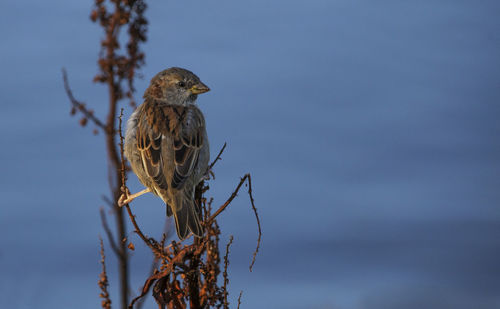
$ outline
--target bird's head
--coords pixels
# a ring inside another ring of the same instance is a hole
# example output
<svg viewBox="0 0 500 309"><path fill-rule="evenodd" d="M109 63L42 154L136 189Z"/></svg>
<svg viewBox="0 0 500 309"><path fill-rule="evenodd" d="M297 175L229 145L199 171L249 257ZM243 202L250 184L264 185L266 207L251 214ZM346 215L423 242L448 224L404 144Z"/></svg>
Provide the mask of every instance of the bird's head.
<svg viewBox="0 0 500 309"><path fill-rule="evenodd" d="M185 105L193 103L196 99L198 94L204 93L210 91L209 87L204 84L200 80L195 74L188 70L176 67L173 67L160 72L152 79L149 88L145 91L144 98L148 97L156 99L169 104L176 104Z"/></svg>

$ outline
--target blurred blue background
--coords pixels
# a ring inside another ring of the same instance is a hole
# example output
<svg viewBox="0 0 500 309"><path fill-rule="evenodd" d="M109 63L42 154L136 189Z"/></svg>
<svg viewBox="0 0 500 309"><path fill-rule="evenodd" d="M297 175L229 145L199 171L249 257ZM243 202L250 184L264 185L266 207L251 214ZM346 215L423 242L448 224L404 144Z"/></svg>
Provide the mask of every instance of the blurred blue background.
<svg viewBox="0 0 500 309"><path fill-rule="evenodd" d="M242 192L229 209L220 216L223 245L232 233L235 238L230 257L230 300L234 306L239 292L243 289L242 308L333 308L337 309L446 308L500 308L500 120L500 3L496 1L362 1L343 0L283 1L214 1L150 1L146 15L150 24L145 50L146 63L136 84L138 102L154 73L171 66L188 67L213 89L199 98L198 104L205 113L213 158L225 141L229 145L215 169L217 179L209 185L216 204L224 202L244 173L252 173L255 198L262 222L263 242L252 274L248 270L258 231L246 194ZM0 216L0 308L98 308L99 235L105 236L98 216L103 194L108 194L107 173L103 135L93 136L91 126L81 129L76 118L69 116L70 105L63 88L60 68L66 67L75 97L89 104L102 119L107 111L107 88L92 83L102 30L88 19L92 1L23 1L3 0L0 4L1 57L0 84L1 201ZM160 237L164 223L164 204L149 194L132 204L147 235ZM152 257L133 233L128 234L136 246L132 259L132 287L135 296L147 275ZM117 307L116 259L106 246L113 304ZM132 174L128 183L133 192L143 188Z"/></svg>

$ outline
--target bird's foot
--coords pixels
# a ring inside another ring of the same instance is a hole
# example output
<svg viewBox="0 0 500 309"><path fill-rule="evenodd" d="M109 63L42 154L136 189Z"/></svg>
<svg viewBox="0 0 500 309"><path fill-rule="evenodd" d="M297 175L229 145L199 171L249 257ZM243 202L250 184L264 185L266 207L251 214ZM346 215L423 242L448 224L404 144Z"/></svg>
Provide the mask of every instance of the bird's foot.
<svg viewBox="0 0 500 309"><path fill-rule="evenodd" d="M134 194L130 194L130 192L127 187L126 189L125 187L124 193L122 194L117 202L119 207L121 207L131 202L136 198L146 193L150 192L152 191L148 188L145 189L139 192Z"/></svg>
<svg viewBox="0 0 500 309"><path fill-rule="evenodd" d="M118 206L121 207L130 202L129 197L131 195L129 189L125 186L122 187L122 192L123 192L119 198L117 202Z"/></svg>

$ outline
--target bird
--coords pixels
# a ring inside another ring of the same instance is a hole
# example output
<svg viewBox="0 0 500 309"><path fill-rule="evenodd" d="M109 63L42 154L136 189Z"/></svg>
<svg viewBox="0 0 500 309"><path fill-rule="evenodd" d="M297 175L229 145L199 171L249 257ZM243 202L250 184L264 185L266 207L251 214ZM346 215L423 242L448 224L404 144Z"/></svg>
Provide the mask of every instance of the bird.
<svg viewBox="0 0 500 309"><path fill-rule="evenodd" d="M177 234L180 240L185 239L191 231L197 237L203 237L203 228L201 224L201 210L194 198L195 187L203 180L208 171L208 164L210 157L208 140L204 116L201 110L196 105L197 96L211 90L196 75L189 70L177 67L172 67L160 72L153 77L143 97L144 101L132 114L127 122L124 146L124 153L131 166L132 170L146 189L138 193L120 198L119 205L127 204L136 197L145 193L151 192L161 198L166 205L166 212L168 217L174 215Z"/></svg>

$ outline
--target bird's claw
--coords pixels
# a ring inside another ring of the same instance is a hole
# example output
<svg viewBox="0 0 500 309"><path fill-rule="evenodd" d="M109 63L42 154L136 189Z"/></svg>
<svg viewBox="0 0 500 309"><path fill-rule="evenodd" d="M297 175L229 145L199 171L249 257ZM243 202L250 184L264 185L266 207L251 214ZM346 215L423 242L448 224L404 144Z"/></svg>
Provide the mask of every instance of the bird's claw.
<svg viewBox="0 0 500 309"><path fill-rule="evenodd" d="M126 194L122 194L118 200L117 202L119 207L121 207L125 205L126 204L125 200L126 202L127 198Z"/></svg>
<svg viewBox="0 0 500 309"><path fill-rule="evenodd" d="M123 193L122 193L117 202L117 203L119 207L123 207L126 203L127 204L133 200L133 198L131 199L129 198L130 192L126 186L124 189L122 188Z"/></svg>

